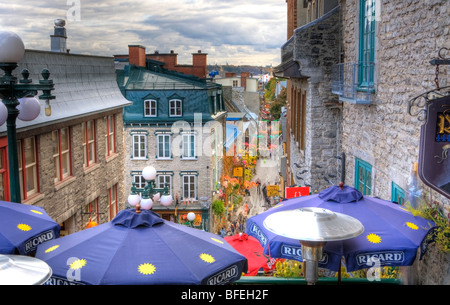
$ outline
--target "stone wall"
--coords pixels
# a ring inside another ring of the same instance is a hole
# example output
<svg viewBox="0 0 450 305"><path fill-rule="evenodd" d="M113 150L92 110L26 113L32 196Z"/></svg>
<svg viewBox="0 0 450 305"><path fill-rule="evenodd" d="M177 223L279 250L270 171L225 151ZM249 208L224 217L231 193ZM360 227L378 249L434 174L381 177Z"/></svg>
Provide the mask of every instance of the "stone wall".
<svg viewBox="0 0 450 305"><path fill-rule="evenodd" d="M332 95L331 86L332 66L339 62L340 30L340 11L338 7L316 20L295 30L294 39L285 45L285 51L290 49L289 44L293 44L293 59L300 64L300 72L303 77L299 79L291 79L291 85L296 91L306 92L306 96L305 149L300 149L299 144L290 144L290 168L293 173L294 183L301 185L310 184L313 192L318 192L332 185L340 182L339 171L339 161L334 157L340 154L340 110L337 103L337 97ZM290 124L293 129L300 122L294 121ZM296 138L291 135L291 140ZM308 172L300 175L304 171Z"/></svg>
<svg viewBox="0 0 450 305"><path fill-rule="evenodd" d="M347 156L346 168L348 176L347 183L354 184L354 170L355 156L371 164L373 168L373 195L386 199L391 199L391 181L406 190L412 164L418 160L420 127L422 123L407 113L407 103L411 98L434 88L435 68L428 62L437 56L438 50L442 47L450 47L449 22L448 13L450 9L447 1L414 1L377 1L381 6L381 13L376 24L376 42L375 79L376 85L371 105L357 105L344 102L343 111L343 148ZM343 1L344 46L345 62L355 62L357 57L359 30L359 1L355 0ZM441 66L439 75L441 87L448 83L449 69ZM445 202L445 199L435 194L438 199Z"/></svg>
<svg viewBox="0 0 450 305"><path fill-rule="evenodd" d="M391 201L392 183L398 184L407 194L407 185L413 163L418 161L420 128L422 123L415 117L409 115L407 111L408 101L418 95L435 88L435 67L428 62L437 56L439 49L443 47L450 48L450 6L448 0L407 0L403 1L379 0L374 3L379 6L380 15L376 17L375 66L375 91L372 95L372 102L368 105L359 105L343 102L343 125L342 146L346 156L346 184L354 186L355 176L355 157L372 164L372 195ZM359 28L359 0L341 1L342 14L344 62L356 62L358 58ZM439 283L448 271L448 256L444 260L437 251L430 251L422 263L423 268L419 274L421 283ZM431 198L450 208L450 200L422 185L425 201ZM439 80L441 87L449 84L449 67L440 66Z"/></svg>
<svg viewBox="0 0 450 305"><path fill-rule="evenodd" d="M181 199L182 191L182 187L180 171L194 171L198 172L197 181L197 190L198 198L203 197L208 197L211 201L212 167L213 167L211 155L206 148L210 139L210 135L205 128L200 138L196 137L197 145L197 150L198 158L195 160L183 160L180 156L180 149L177 149L176 144L171 147L173 155L172 160L158 160L155 158L156 154L156 147L157 139L155 133L156 130L161 131L161 130L172 131L171 127L159 126L148 126L148 124L140 124L142 125L126 126L125 131L125 179L125 193L129 194L131 188L132 178L131 171L140 171L147 166L152 166L158 171L169 171L173 172L172 180L173 186L173 195L178 194ZM132 138L130 134L132 130L144 131L148 133L147 142L148 159L144 160L134 160L131 158L132 154ZM172 135L172 143L179 143L175 139L180 136L177 132ZM159 203L153 207L162 207ZM172 208L176 207L173 203Z"/></svg>
<svg viewBox="0 0 450 305"><path fill-rule="evenodd" d="M70 219L70 228L64 228L71 233L84 229L90 215L84 215L86 205L98 197L100 217L100 224L109 221L108 189L117 184L118 210L124 209L123 178L124 163L123 158L123 126L121 109L87 117L81 118L66 122L47 126L43 129L36 129L18 134L18 139L37 136L39 171L39 194L26 200L23 204L35 204L43 207L50 216L58 223L62 223ZM72 175L60 182L54 183L53 144L50 131L61 129L66 127L70 128L71 161ZM97 163L88 168L83 168L82 123L95 119L97 144L96 149ZM106 144L105 132L106 128L105 115L115 115L116 121L116 153L109 157L105 156Z"/></svg>

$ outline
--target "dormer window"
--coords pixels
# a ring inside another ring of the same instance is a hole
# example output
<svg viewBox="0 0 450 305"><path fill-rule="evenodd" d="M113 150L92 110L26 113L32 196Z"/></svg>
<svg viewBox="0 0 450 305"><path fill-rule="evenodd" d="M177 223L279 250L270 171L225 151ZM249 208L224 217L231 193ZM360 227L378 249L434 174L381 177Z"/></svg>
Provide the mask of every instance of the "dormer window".
<svg viewBox="0 0 450 305"><path fill-rule="evenodd" d="M172 117L181 117L182 115L182 100L180 99L173 99L169 101L169 116Z"/></svg>
<svg viewBox="0 0 450 305"><path fill-rule="evenodd" d="M144 103L144 116L147 117L156 117L157 115L157 101L155 100L145 100Z"/></svg>

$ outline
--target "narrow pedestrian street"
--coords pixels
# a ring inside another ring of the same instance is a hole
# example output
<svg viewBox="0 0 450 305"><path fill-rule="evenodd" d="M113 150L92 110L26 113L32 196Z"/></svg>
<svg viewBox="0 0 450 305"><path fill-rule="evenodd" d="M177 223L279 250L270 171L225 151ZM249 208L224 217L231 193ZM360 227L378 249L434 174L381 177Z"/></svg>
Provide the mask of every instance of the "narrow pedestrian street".
<svg viewBox="0 0 450 305"><path fill-rule="evenodd" d="M248 207L247 219L264 211L270 207L269 203L270 202L273 204L275 202L269 196L269 202L266 198L264 190L266 185L279 185L279 168L280 170L279 162L274 158L258 158L255 169L255 174L251 180L255 182L260 181L260 185L249 190L250 195L247 195L244 200L244 204L243 204L238 208L237 215L245 215L245 203ZM245 231L245 223L244 225L243 231Z"/></svg>

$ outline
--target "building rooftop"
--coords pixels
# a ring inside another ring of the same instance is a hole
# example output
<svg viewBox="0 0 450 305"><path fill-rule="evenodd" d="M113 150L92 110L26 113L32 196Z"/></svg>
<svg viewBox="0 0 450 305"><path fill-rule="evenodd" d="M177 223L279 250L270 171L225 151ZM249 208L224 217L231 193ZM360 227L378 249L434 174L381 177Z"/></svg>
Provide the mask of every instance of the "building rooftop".
<svg viewBox="0 0 450 305"><path fill-rule="evenodd" d="M50 116L45 116L45 102L41 100L41 113L35 120L27 122L22 121L18 119L16 123L18 131L44 126L96 113L123 107L132 103L125 99L117 85L116 74L113 57L108 57L85 55L80 55L46 51L26 50L24 56L14 71L14 75L20 80L22 69L28 69L33 83L38 83L42 77L39 73L45 68L51 72L50 77L53 81L55 89L52 93L57 98L50 101L52 111ZM0 132L6 132L6 124L0 127Z"/></svg>

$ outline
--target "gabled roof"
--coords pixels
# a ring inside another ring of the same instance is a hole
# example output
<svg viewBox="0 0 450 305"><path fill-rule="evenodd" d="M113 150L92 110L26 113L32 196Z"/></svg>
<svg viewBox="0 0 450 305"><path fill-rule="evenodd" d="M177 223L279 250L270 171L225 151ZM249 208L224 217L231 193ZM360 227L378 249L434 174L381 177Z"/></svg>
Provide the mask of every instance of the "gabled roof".
<svg viewBox="0 0 450 305"><path fill-rule="evenodd" d="M27 122L17 119L16 124L18 130L30 129L52 124L96 113L103 112L123 107L132 104L122 94L117 84L113 57L92 56L32 50L26 50L24 56L13 73L18 79L22 79L20 72L25 68L29 70L31 79L37 84L42 77L40 74L43 68L47 68L51 72L50 77L53 81L55 89L52 93L57 98L50 101L52 111L51 116L45 116L45 101L40 101L41 113L35 120ZM1 132L6 131L6 124L0 127ZM43 93L38 91L38 95Z"/></svg>

